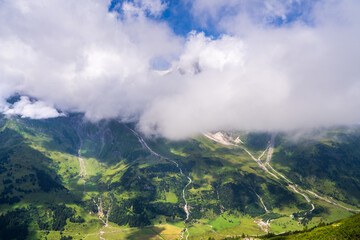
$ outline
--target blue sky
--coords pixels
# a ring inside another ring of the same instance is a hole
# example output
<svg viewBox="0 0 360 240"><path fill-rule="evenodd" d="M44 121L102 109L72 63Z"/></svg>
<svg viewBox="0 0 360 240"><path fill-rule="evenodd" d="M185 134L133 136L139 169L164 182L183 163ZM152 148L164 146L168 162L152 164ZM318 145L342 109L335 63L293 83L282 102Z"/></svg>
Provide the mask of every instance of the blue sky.
<svg viewBox="0 0 360 240"><path fill-rule="evenodd" d="M216 9L218 15L214 16L207 15L206 9L202 14L201 19L194 14L196 6L194 6L196 1L184 0L161 0L167 6L160 16L155 17L148 14L147 17L157 21L164 21L171 27L175 34L186 37L187 34L192 31L204 32L206 36L211 36L216 38L225 33L218 27L218 22L225 18L236 16L241 11L246 11L254 22L263 21L265 17L265 25L272 27L282 27L297 21L301 21L306 24L312 25L311 13L313 6L320 0L299 0L295 1L283 0L278 0L272 1L283 5L286 8L285 17L274 14L264 15L259 14L258 8L263 8L267 1L260 1L249 4L246 0L244 1L239 0L237 4L224 4ZM125 2L134 2L134 0L112 0L108 10L113 11L119 11L121 15L121 8L114 8Z"/></svg>
<svg viewBox="0 0 360 240"><path fill-rule="evenodd" d="M155 17L148 15L148 17L154 19L158 21L164 21L168 23L176 34L179 35L185 36L192 30L208 32L210 34L216 34L215 30L211 28L209 29L201 28L194 18L191 13L191 9L192 5L190 1L176 0L166 1L167 7L161 16ZM109 10L113 11L116 5L124 3L124 0L112 0ZM116 10L121 13L118 8ZM127 2L133 2L132 0Z"/></svg>

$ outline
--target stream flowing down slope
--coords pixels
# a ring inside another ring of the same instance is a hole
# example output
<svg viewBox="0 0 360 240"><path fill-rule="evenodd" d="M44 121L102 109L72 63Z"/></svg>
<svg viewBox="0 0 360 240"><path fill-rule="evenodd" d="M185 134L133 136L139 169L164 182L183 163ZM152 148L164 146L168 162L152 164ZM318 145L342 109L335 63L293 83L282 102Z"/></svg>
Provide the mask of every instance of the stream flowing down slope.
<svg viewBox="0 0 360 240"><path fill-rule="evenodd" d="M152 150L145 141L141 135L134 130L125 125L137 138L138 140L141 144L143 148L147 150L152 154L160 158L168 161L176 165L176 166L179 170L180 175L186 177L188 181L188 182L185 186L182 191L182 196L184 200L185 204L184 206L184 210L186 214L186 218L184 221L185 227L183 231L182 230L181 239L185 238L184 237L184 233L186 233L186 240L187 240L189 236L189 232L187 226L187 222L190 216L190 211L189 209L190 207L187 202L185 192L187 187L192 183L192 178L191 180L190 176L185 176L183 172L181 168L177 162L159 154Z"/></svg>
<svg viewBox="0 0 360 240"><path fill-rule="evenodd" d="M78 157L80 168L80 174L79 174L81 179L83 180L83 193L86 194L86 178L85 180L86 174L86 170L83 158L82 157L80 152L81 148L78 151Z"/></svg>
<svg viewBox="0 0 360 240"><path fill-rule="evenodd" d="M105 233L104 230L108 225L108 219L111 211L112 203L112 199L110 191L110 187L108 184L108 192L110 199L109 207L106 216L105 221L104 218L105 216L103 212L102 199L100 196L98 199L99 203L86 192L86 176L87 174L84 160L82 157L81 153L82 141L80 141L80 147L78 150L78 157L80 168L80 178L82 179L83 183L83 194L84 194L91 198L95 206L97 207L98 211L98 216L99 220L103 222L104 226L100 229L99 233L99 237L101 240L105 240L105 239L102 235Z"/></svg>
<svg viewBox="0 0 360 240"><path fill-rule="evenodd" d="M308 210L310 214L314 209L315 211L315 206L309 197L310 194L313 197L331 204L352 212L360 212L360 210L347 207L341 205L336 202L331 200L328 198L320 196L320 195L309 190L305 191L282 174L275 170L270 164L274 150L276 134L272 134L271 138L266 148L258 158L255 158L245 147L235 144L222 135L220 136L219 132L215 138L209 133L204 134L204 136L214 141L224 145L230 146L241 147L260 167L273 177L277 179L282 179L286 181L290 190L299 195L303 197L311 206L311 210ZM265 154L267 152L265 163L262 162L261 159Z"/></svg>
<svg viewBox="0 0 360 240"><path fill-rule="evenodd" d="M305 191L296 185L292 184L292 182L283 175L276 171L270 164L271 159L274 151L274 146L275 142L276 134L272 134L272 135L267 147L261 155L256 159L248 150L244 148L244 149L264 170L277 179L281 179L280 178L284 180L288 183L288 187L294 192L298 194L304 198L311 206L311 210L308 212L311 213L314 209L315 211L315 206L310 199L304 192ZM267 151L267 155L266 160L264 165L261 160L261 159L265 154L266 150Z"/></svg>
<svg viewBox="0 0 360 240"><path fill-rule="evenodd" d="M274 134L273 134L269 143L268 150L268 152L265 165L267 166L275 173L283 179L289 183L289 187L299 194L303 196L306 200L308 202L311 204L312 208L310 211L311 212L316 208L309 198L305 193L309 194L318 199L326 202L344 209L348 211L359 212L360 212L360 210L346 207L339 204L327 198L320 196L317 194L309 190L306 191L301 188L295 184L293 184L290 180L280 173L273 168L270 164L274 148L274 144L276 135Z"/></svg>
<svg viewBox="0 0 360 240"><path fill-rule="evenodd" d="M305 191L296 185L295 185L288 179L283 175L276 171L270 164L271 159L273 154L276 135L277 134L272 134L271 138L266 148L258 158L257 158L247 149L243 146L240 146L231 142L224 137L221 138L221 141L218 140L219 136L215 137L217 138L211 136L211 134L207 133L208 134L204 134L204 136L212 140L225 145L237 147L241 147L259 166L262 169L276 179L281 179L285 180L288 184L289 189L303 197L311 206L311 210L309 211L310 213L315 209L315 205L311 202L310 198L304 193ZM262 162L261 159L265 154L267 151L267 154L265 163ZM261 198L259 198L258 194L256 194L264 207L264 209L267 209L264 204Z"/></svg>

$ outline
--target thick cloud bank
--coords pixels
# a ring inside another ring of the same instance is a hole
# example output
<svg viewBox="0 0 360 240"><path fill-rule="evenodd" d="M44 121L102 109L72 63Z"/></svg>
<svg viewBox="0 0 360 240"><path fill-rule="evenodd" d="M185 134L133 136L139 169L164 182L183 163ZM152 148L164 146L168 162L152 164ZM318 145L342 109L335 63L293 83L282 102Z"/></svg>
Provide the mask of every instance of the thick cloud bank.
<svg viewBox="0 0 360 240"><path fill-rule="evenodd" d="M175 36L166 23L156 19L167 6L159 0L125 2L117 7L121 13L108 12L108 1L90 0L48 0L44 1L2 0L0 5L0 45L0 111L35 118L55 117L58 112L51 112L49 108L53 106L64 111L83 111L89 119L96 120L103 118L119 117L124 120L139 120L138 128L147 134L159 134L172 139L184 138L201 132L221 129L284 130L298 128L358 123L360 119L360 16L360 2L356 0L316 1L302 17L284 24L273 24L276 19L286 22L295 4L307 1L282 1L278 0L256 1L193 1L193 18L205 24L212 20L223 34L217 38L207 37L203 33L191 32L187 37ZM4 100L15 92L40 99L40 104L31 103L26 97L10 111ZM169 72L152 71L153 63L160 60L171 64ZM223 14L226 9L231 9L231 14Z"/></svg>
<svg viewBox="0 0 360 240"><path fill-rule="evenodd" d="M122 16L108 11L108 1L100 0L40 0L36 1L20 0L0 0L0 63L0 95L3 99L15 92L34 97L66 111L84 111L87 117L94 120L118 116L127 117L141 114L144 109L144 104L152 101L158 94L167 90L161 89L152 77L150 62L154 58L162 58L170 60L179 54L181 39L175 36L166 24L156 22L145 17L144 12L149 11L155 15L159 10L159 5L145 4L135 4L127 3L121 6L124 10Z"/></svg>

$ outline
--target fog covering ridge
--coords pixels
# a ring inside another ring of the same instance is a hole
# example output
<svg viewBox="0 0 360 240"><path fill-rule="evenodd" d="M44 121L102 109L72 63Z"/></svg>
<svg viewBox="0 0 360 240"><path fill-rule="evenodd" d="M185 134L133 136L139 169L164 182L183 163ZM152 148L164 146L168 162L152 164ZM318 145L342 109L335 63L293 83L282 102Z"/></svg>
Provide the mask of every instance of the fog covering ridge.
<svg viewBox="0 0 360 240"><path fill-rule="evenodd" d="M287 24L276 26L269 24L264 19L280 17L286 21L289 1L264 0L261 10L254 16L253 11L260 3L252 6L251 1L243 1L243 5L230 1L224 1L220 4L213 1L194 1L192 12L194 19L200 22L215 19L217 29L223 33L218 37L207 36L203 33L192 31L186 37L176 35L166 22L156 19L168 6L160 0L124 2L116 7L122 9L121 13L108 10L109 2L104 0L53 0L45 1L3 0L0 4L0 86L0 111L6 114L15 114L36 119L62 116L64 112L84 112L87 119L94 121L106 118L119 118L125 121L138 121L138 129L149 135L159 135L172 139L181 139L196 134L221 129L274 130L285 130L358 123L360 119L360 64L360 2L355 0L329 1L316 1L304 20L300 18ZM10 104L5 100L17 92L23 96L18 103ZM224 6L232 7L235 13L231 15L220 15ZM155 71L163 63L168 66L167 71ZM27 96L36 98L38 102L29 100Z"/></svg>

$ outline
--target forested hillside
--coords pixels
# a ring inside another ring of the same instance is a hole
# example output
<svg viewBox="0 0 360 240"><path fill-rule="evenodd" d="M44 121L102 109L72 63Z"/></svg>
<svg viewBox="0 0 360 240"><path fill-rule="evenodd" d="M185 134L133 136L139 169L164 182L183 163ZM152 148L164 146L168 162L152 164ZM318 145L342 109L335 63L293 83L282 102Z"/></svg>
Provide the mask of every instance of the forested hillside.
<svg viewBox="0 0 360 240"><path fill-rule="evenodd" d="M86 121L81 114L73 114L67 117L43 120L31 120L24 118L1 116L0 147L0 206L0 237L4 239L100 239L205 239L210 238L221 239L227 236L260 236L269 233L279 234L285 232L302 230L351 216L358 211L359 189L360 152L357 148L360 135L358 129L331 129L321 138L307 138L292 140L290 136L279 133L226 132L210 133L181 141L170 141L160 138L150 138L141 135L133 124L125 124L115 120L110 120L93 123Z"/></svg>

